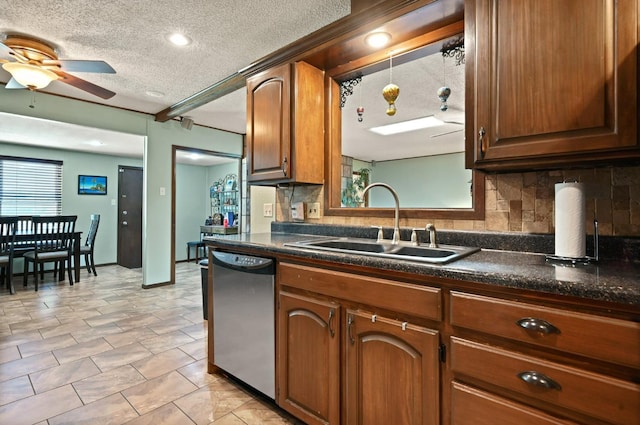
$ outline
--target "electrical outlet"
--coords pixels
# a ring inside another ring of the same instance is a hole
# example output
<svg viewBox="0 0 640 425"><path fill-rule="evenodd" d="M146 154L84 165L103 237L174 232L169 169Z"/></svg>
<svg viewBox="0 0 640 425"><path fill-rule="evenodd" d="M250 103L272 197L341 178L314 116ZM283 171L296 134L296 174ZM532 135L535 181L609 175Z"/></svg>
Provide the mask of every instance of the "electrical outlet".
<svg viewBox="0 0 640 425"><path fill-rule="evenodd" d="M304 220L305 214L305 206L303 202L296 202L291 204L291 218L294 220Z"/></svg>
<svg viewBox="0 0 640 425"><path fill-rule="evenodd" d="M306 208L307 216L308 218L319 219L320 217L320 203L315 202L317 203L308 203Z"/></svg>
<svg viewBox="0 0 640 425"><path fill-rule="evenodd" d="M271 203L266 203L264 204L263 205L263 216L266 217L273 217L273 204Z"/></svg>

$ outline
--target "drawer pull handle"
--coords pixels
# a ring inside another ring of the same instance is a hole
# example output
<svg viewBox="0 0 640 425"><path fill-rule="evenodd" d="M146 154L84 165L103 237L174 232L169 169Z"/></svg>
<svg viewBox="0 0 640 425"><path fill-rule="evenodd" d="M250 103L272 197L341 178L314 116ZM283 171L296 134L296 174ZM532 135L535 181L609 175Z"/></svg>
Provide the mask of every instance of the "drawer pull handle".
<svg viewBox="0 0 640 425"><path fill-rule="evenodd" d="M354 320L354 319L353 315L349 315L348 322L348 335L351 345L353 345L355 344L355 340L353 337L352 332L352 328Z"/></svg>
<svg viewBox="0 0 640 425"><path fill-rule="evenodd" d="M552 379L545 375L534 371L525 371L527 372L522 372L517 375L521 380L530 385L534 386L541 387L552 390L561 390L561 386L556 382Z"/></svg>
<svg viewBox="0 0 640 425"><path fill-rule="evenodd" d="M331 308L329 312L329 316L328 320L330 336L333 338L335 335L335 331L333 328L333 324L335 313L335 309L333 308Z"/></svg>
<svg viewBox="0 0 640 425"><path fill-rule="evenodd" d="M560 330L556 327L550 323L544 320L530 317L521 319L516 322L518 326L528 331L532 331L537 332L543 334L559 334Z"/></svg>

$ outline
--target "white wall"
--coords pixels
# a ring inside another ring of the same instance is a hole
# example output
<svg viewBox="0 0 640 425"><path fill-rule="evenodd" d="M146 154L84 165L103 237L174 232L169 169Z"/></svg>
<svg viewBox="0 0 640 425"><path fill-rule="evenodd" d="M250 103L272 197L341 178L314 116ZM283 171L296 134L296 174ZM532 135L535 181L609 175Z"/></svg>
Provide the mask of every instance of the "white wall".
<svg viewBox="0 0 640 425"><path fill-rule="evenodd" d="M176 210L175 225L175 261L181 261L186 260L186 242L199 240L200 236L199 231L199 225L203 224L209 208L209 202L207 168L201 166L181 164L176 164L176 201L175 206ZM195 254L192 249L191 258L193 259Z"/></svg>
<svg viewBox="0 0 640 425"><path fill-rule="evenodd" d="M252 185L250 188L250 224L249 229L250 233L270 233L271 229L271 222L275 220L276 204L276 189L272 187ZM263 207L265 203L271 203L272 205L273 217L264 217L264 212Z"/></svg>
<svg viewBox="0 0 640 425"><path fill-rule="evenodd" d="M464 169L464 152L450 154L400 160L376 162L372 169L371 182L386 182L397 191L401 208L419 207L424 208L472 208L472 199L470 190L471 170ZM369 191L370 207L389 207L394 205L393 199L390 193L384 189L374 188Z"/></svg>
<svg viewBox="0 0 640 425"><path fill-rule="evenodd" d="M32 92L25 90L3 90L0 99L0 111L106 129L145 136L144 162L143 219L143 281L145 286L171 281L171 216L172 146L176 145L239 155L242 153L242 135L216 130L195 125L190 131L183 129L177 121L161 123L155 121L152 115L129 111L36 92L36 108L29 108ZM165 189L166 196L160 195L160 187Z"/></svg>

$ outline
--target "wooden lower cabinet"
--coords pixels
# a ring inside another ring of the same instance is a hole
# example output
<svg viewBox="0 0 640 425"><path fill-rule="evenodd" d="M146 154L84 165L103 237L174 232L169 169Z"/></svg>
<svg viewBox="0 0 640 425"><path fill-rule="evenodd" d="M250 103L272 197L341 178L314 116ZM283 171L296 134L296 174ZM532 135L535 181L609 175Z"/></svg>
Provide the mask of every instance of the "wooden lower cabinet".
<svg viewBox="0 0 640 425"><path fill-rule="evenodd" d="M370 313L348 310L345 337L346 353L345 402L346 424L387 425L439 425L439 362L438 357L439 335L437 331L377 316Z"/></svg>
<svg viewBox="0 0 640 425"><path fill-rule="evenodd" d="M425 317L439 318L441 314L441 293L435 289L393 280L369 278L365 276L282 262L278 265L277 380L277 404L309 425L438 425L440 421L440 364L439 359L440 331L424 327L424 322L437 324L439 320L425 322ZM419 311L419 317L401 310L405 305L408 311ZM388 307L398 307L398 314ZM380 306L369 301L378 299Z"/></svg>
<svg viewBox="0 0 640 425"><path fill-rule="evenodd" d="M640 359L637 354L640 329L636 314L592 305L579 306L557 302L549 305L538 295L528 297L521 292L516 300L507 293L482 294L460 289L455 282L430 279L428 286L377 272L375 277L339 270L325 269L311 265L280 262L278 266L277 381L277 404L310 425L551 425L640 425Z"/></svg>
<svg viewBox="0 0 640 425"><path fill-rule="evenodd" d="M310 425L317 424L340 424L340 333L339 327L340 308L337 304L280 291L278 302L278 333L277 356L278 368L276 401L278 405Z"/></svg>

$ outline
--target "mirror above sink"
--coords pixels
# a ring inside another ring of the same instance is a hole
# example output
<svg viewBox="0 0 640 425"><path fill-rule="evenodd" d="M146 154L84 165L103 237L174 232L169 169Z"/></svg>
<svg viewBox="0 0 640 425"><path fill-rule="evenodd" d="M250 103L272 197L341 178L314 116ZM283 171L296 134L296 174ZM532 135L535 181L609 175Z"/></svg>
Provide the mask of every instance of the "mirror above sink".
<svg viewBox="0 0 640 425"><path fill-rule="evenodd" d="M368 182L385 182L398 192L403 208L473 208L471 191L472 171L464 168L464 138L465 64L453 54L445 56L441 51L449 46L449 52L463 51L464 35L459 34L395 58L390 54L390 59L371 68L380 70L369 73L369 69L358 70L355 79L348 75L346 80L340 80L344 103L342 110L342 136L343 174L341 184L341 207L394 207L386 193L373 191L365 198L353 192L359 174L363 171ZM382 95L382 89L391 81L400 88L395 114L391 116L386 113L387 103ZM443 103L438 96L439 88L446 86L450 94ZM407 125L418 124L423 128L408 130ZM350 167L355 176L347 175Z"/></svg>
<svg viewBox="0 0 640 425"><path fill-rule="evenodd" d="M456 65L453 57L442 58L442 46L463 40L463 24L458 22L419 36L326 71L327 84L330 88L327 103L331 131L328 135L328 162L329 178L325 185L325 215L366 216L378 217L394 215L392 199L383 191L370 191L363 203L354 203L352 198L344 197L346 188L357 194L358 187L348 185L355 178L361 177L361 187L372 182L384 182L392 186L400 195L401 218L484 219L484 177L480 173L464 169L464 109L465 105L464 64ZM428 117L435 120L437 126L426 129L387 136L378 135L370 130L374 127ZM400 93L396 102L397 111L394 116L385 115L387 104L382 95L382 88L391 81L400 87ZM446 111L440 110L441 102L436 92L444 84L451 88ZM358 121L357 109L360 105L364 107L362 122ZM345 86L351 89L351 93L345 96ZM355 208L358 204L368 208Z"/></svg>

